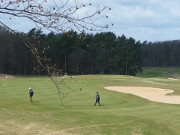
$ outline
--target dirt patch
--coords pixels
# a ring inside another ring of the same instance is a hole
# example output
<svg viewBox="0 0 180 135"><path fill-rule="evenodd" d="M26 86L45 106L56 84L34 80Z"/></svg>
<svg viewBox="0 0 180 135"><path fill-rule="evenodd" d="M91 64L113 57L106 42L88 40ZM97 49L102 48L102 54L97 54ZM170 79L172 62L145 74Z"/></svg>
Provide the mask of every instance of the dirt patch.
<svg viewBox="0 0 180 135"><path fill-rule="evenodd" d="M170 80L177 80L179 79L171 78L167 78Z"/></svg>
<svg viewBox="0 0 180 135"><path fill-rule="evenodd" d="M142 81L142 82L154 84L161 85L168 85L166 84L160 83L149 81Z"/></svg>
<svg viewBox="0 0 180 135"><path fill-rule="evenodd" d="M171 93L175 92L173 90L165 89L156 88L148 87L132 87L116 86L108 86L110 87L105 87L105 89L119 92L132 94L147 99L151 101L164 103L173 104L180 104L180 96L169 96L165 94Z"/></svg>
<svg viewBox="0 0 180 135"><path fill-rule="evenodd" d="M66 131L57 130L52 127L48 125L41 125L37 123L25 123L27 124L16 122L18 121L9 120L1 123L0 124L0 135L12 135L10 134L15 135L44 135L69 135L69 133L64 132Z"/></svg>

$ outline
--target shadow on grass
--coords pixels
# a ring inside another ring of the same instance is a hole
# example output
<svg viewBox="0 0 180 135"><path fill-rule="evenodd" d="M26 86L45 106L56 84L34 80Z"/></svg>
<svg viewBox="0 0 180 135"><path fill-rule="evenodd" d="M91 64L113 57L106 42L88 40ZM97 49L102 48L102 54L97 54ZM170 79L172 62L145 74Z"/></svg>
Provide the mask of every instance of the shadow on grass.
<svg viewBox="0 0 180 135"><path fill-rule="evenodd" d="M105 106L103 105L93 105L96 106Z"/></svg>
<svg viewBox="0 0 180 135"><path fill-rule="evenodd" d="M40 103L40 101L39 100L36 100L32 101L32 103Z"/></svg>

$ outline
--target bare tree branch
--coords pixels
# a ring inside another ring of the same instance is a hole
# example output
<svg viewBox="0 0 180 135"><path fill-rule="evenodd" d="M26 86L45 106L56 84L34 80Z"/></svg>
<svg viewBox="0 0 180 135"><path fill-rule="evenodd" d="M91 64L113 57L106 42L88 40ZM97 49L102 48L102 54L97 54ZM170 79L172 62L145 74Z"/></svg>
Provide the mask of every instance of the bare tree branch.
<svg viewBox="0 0 180 135"><path fill-rule="evenodd" d="M73 28L78 31L81 32L84 30L95 31L100 30L104 28L107 28L107 25L101 25L97 24L97 20L101 19L102 17L106 19L106 15L101 14L106 10L110 10L111 9L107 7L99 8L100 7L93 8L91 3L80 3L76 1L62 0L1 0L0 5L0 14L5 14L10 15L16 17L20 17L27 18L33 22L34 22L39 26L49 29L50 31L57 32L64 32ZM88 12L86 11L89 7L90 11ZM61 24L67 24L65 25L61 26L63 25Z"/></svg>

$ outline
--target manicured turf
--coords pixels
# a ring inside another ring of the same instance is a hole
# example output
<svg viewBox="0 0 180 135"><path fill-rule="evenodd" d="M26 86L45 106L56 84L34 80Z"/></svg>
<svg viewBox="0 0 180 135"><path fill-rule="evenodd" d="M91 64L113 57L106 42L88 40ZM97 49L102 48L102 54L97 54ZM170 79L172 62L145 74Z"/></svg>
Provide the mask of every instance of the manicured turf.
<svg viewBox="0 0 180 135"><path fill-rule="evenodd" d="M163 88L175 90L175 94L180 95L180 80L170 80L168 77L148 78L114 75L85 75L81 76L77 76L62 78L58 78L59 82L64 82L62 88L65 93L71 91L63 100L66 105L66 108L63 107L57 94L57 90L48 77L15 77L5 81L5 88L3 79L0 79L0 134L11 135L33 135L42 135L48 134L50 135L69 134L100 135L180 135L180 105L174 105L152 102L133 95L109 91L104 89L105 86L142 86ZM102 106L94 106L96 91L98 91L101 97L101 102ZM36 94L33 97L33 103L30 103L28 91L30 85Z"/></svg>

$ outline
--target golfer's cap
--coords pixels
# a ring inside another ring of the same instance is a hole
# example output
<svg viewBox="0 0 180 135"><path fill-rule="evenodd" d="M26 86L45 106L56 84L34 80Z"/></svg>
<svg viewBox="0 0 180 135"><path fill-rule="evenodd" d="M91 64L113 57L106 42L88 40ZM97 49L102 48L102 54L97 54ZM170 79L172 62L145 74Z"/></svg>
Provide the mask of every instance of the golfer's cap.
<svg viewBox="0 0 180 135"><path fill-rule="evenodd" d="M31 89L31 87L28 88Z"/></svg>

